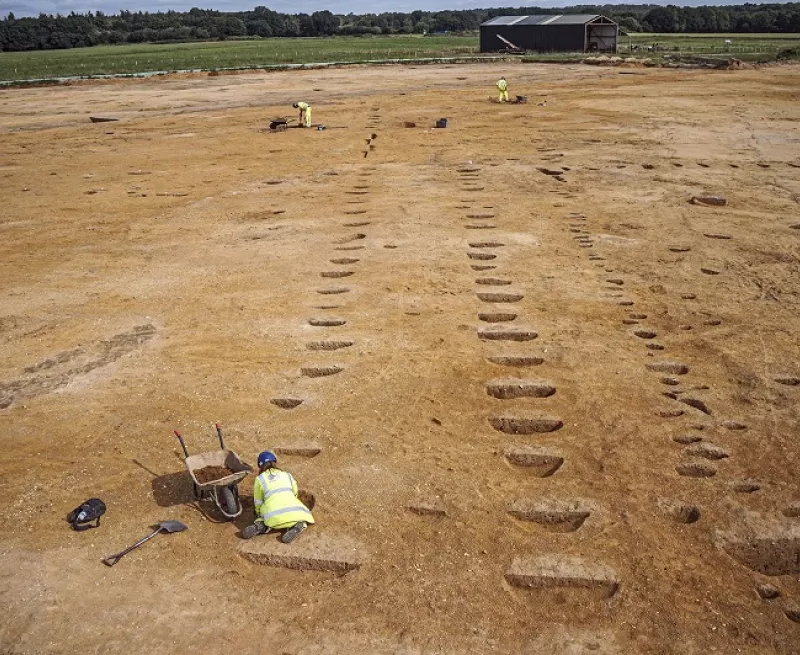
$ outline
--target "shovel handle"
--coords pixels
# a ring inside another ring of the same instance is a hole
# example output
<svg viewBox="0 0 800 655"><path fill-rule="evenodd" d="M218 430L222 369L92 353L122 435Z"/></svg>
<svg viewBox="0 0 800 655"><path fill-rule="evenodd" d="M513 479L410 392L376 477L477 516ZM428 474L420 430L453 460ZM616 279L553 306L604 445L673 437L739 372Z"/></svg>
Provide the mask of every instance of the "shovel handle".
<svg viewBox="0 0 800 655"><path fill-rule="evenodd" d="M222 431L221 427L219 423L216 423L215 426L221 449L224 450L225 448Z"/></svg>
<svg viewBox="0 0 800 655"><path fill-rule="evenodd" d="M188 458L189 454L182 436L177 430L174 430L174 434L178 439L181 445L184 452L186 458Z"/></svg>
<svg viewBox="0 0 800 655"><path fill-rule="evenodd" d="M138 541L124 550L116 554L107 557L102 560L104 564L110 567L113 566L124 556L158 534L161 530L160 526L157 530Z"/></svg>

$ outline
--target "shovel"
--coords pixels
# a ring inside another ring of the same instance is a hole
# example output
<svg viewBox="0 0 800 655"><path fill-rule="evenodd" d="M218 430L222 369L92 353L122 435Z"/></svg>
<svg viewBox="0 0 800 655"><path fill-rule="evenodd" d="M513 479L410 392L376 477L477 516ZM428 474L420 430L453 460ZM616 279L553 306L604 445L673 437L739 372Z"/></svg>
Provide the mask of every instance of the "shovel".
<svg viewBox="0 0 800 655"><path fill-rule="evenodd" d="M184 531L189 528L183 523L176 520L167 520L159 523L155 525L156 528L152 533L138 541L124 550L116 554L106 557L101 561L109 567L114 565L125 555L143 544L150 539L154 537L161 532L171 533Z"/></svg>

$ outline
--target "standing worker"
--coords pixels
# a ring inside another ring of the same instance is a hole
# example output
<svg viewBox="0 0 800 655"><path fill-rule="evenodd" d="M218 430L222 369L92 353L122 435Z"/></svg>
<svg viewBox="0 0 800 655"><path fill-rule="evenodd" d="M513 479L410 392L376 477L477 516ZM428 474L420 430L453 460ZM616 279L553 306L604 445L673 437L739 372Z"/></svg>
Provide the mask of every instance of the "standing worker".
<svg viewBox="0 0 800 655"><path fill-rule="evenodd" d="M254 523L242 531L243 538L247 539L276 530L286 530L281 538L283 543L290 543L311 524L315 522L311 512L300 500L297 495L298 491L297 483L291 474L278 468L276 455L268 450L258 455L259 474L254 483L254 504L257 517Z"/></svg>
<svg viewBox="0 0 800 655"><path fill-rule="evenodd" d="M311 118L312 108L308 103L304 102L297 102L292 105L295 109L299 109L299 115L298 119L300 128L301 127L311 128Z"/></svg>
<svg viewBox="0 0 800 655"><path fill-rule="evenodd" d="M507 83L505 78L501 77L496 84L499 91L499 95L498 100L499 103L505 102L509 102L509 96L507 88Z"/></svg>

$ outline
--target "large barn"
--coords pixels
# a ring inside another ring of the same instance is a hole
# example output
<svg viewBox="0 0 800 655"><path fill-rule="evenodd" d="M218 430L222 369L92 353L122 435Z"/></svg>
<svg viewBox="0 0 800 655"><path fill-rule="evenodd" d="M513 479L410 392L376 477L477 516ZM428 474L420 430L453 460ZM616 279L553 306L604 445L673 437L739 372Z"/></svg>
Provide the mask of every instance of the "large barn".
<svg viewBox="0 0 800 655"><path fill-rule="evenodd" d="M581 14L561 15L503 16L494 18L480 25L480 52L515 51L562 52L616 52L617 47L618 25L612 20L600 15Z"/></svg>

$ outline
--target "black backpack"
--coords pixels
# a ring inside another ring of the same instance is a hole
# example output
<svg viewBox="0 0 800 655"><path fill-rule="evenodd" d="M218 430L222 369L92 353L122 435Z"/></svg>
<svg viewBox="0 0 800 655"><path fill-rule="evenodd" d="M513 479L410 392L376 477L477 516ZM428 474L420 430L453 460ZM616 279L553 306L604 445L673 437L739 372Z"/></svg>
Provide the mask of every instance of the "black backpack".
<svg viewBox="0 0 800 655"><path fill-rule="evenodd" d="M73 529L77 531L83 531L92 528L97 528L100 524L100 517L106 512L106 507L102 500L96 498L92 498L84 502L67 515L66 521L70 523ZM96 524L91 525L92 521Z"/></svg>

